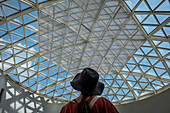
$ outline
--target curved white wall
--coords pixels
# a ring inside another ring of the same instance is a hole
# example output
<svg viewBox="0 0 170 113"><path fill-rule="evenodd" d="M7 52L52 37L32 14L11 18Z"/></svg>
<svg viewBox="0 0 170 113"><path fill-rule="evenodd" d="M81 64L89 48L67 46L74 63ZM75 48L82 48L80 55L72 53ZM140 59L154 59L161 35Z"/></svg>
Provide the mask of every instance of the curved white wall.
<svg viewBox="0 0 170 113"><path fill-rule="evenodd" d="M161 93L154 96L150 97L146 99L131 103L120 105L116 106L120 113L170 113L170 89L167 90Z"/></svg>
<svg viewBox="0 0 170 113"><path fill-rule="evenodd" d="M6 77L2 75L0 75L0 91L3 87L5 90L2 101L0 104L0 113L59 113L61 108L64 104L62 103L58 103L49 99L44 98L37 95L29 92L23 89L15 84L10 80L6 79ZM140 101L127 104L119 105L116 106L119 112L122 113L170 113L170 89L167 90L154 96Z"/></svg>

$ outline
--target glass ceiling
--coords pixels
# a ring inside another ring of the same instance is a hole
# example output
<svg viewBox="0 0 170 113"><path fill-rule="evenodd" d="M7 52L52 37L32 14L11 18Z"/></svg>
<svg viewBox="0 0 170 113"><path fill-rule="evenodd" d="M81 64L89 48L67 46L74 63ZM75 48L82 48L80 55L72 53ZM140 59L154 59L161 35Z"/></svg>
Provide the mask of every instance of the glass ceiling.
<svg viewBox="0 0 170 113"><path fill-rule="evenodd" d="M24 88L40 95L63 102L69 101L77 97L80 94L70 86L70 82L76 74L86 67L90 67L98 71L100 75L100 81L105 84L103 95L105 97L115 104L122 104L140 100L152 96L165 90L170 87L170 4L168 0L84 0L0 0L0 68L0 72L8 77Z"/></svg>

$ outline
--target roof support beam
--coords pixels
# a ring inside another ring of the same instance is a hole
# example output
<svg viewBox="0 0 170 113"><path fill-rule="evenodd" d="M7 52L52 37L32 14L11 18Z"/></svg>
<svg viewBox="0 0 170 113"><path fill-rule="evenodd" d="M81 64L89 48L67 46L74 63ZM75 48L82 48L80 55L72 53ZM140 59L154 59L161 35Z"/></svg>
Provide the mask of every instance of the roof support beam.
<svg viewBox="0 0 170 113"><path fill-rule="evenodd" d="M153 14L154 16L154 14L165 15L170 15L170 11L153 11L155 12L149 11L135 11L134 14L137 15L149 15Z"/></svg>
<svg viewBox="0 0 170 113"><path fill-rule="evenodd" d="M170 42L170 38L160 37L154 36L150 36L152 37L148 37L148 40L153 40L166 42Z"/></svg>
<svg viewBox="0 0 170 113"><path fill-rule="evenodd" d="M131 72L120 72L120 74L124 74L136 76L150 78L148 79L153 79L158 80L163 82L170 83L170 80L162 78L160 78L146 74L143 74Z"/></svg>
<svg viewBox="0 0 170 113"><path fill-rule="evenodd" d="M147 38L152 36L158 31L170 22L170 17L168 17L165 21L156 28L149 34Z"/></svg>

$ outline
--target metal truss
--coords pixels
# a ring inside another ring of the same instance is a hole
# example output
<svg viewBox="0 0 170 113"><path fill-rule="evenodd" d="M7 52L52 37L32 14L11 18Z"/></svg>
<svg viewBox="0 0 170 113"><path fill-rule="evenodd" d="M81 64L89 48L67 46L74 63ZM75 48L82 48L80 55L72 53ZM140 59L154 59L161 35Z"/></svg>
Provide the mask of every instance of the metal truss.
<svg viewBox="0 0 170 113"><path fill-rule="evenodd" d="M16 0L15 3L8 0L0 3L0 62L1 74L5 75L19 85L37 94L62 102L67 102L77 97L79 93L71 87L70 82L79 71L86 67L90 67L98 71L100 75L100 79L105 85L103 95L115 104L122 104L140 100L152 96L169 88L170 78L169 62L170 50L170 42L168 30L170 29L170 11L163 10L159 10L160 7L168 5L168 0L162 0L154 7L146 0L141 0L133 3L129 0L118 0L114 1L108 0L88 0L84 1L74 0L48 0L41 3L37 0L33 2L29 0ZM146 10L140 9L142 3L148 9ZM163 21L159 16L165 16Z"/></svg>

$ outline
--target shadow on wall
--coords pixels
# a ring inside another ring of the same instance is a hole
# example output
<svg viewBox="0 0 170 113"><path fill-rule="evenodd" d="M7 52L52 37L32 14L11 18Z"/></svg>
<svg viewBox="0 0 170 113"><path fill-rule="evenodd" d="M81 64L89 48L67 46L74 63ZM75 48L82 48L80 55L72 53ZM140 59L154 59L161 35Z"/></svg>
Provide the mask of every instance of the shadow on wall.
<svg viewBox="0 0 170 113"><path fill-rule="evenodd" d="M2 99L0 103L0 113L59 113L61 108L64 104L62 102L61 104L56 102L56 101L51 100L29 92L23 89L19 86L14 83L10 80L8 80L5 76L1 75L0 76L0 92L2 88L4 88L4 92L2 96Z"/></svg>

